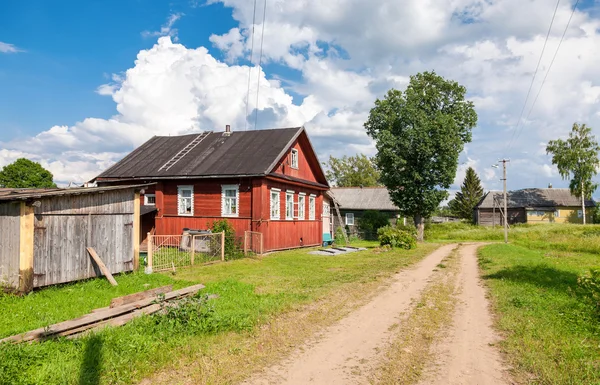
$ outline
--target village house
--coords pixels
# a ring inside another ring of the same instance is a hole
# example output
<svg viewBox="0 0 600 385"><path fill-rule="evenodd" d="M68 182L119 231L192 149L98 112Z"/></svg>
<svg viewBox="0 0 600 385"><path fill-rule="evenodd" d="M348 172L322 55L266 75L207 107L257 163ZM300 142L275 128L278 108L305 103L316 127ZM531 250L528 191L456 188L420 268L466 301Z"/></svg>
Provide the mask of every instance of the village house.
<svg viewBox="0 0 600 385"><path fill-rule="evenodd" d="M570 190L565 188L529 188L507 192L507 198L508 224L523 223L582 223L582 208L580 199L571 194ZM503 214L504 200L502 191L489 191L474 208L475 224L490 226L504 224ZM587 222L592 224L592 216L595 205L594 200L585 200Z"/></svg>
<svg viewBox="0 0 600 385"><path fill-rule="evenodd" d="M142 241L148 231L159 235L180 235L184 229L208 229L215 220L227 219L234 228L238 237L243 237L245 230L263 233L263 251L269 251L322 244L323 234L323 195L330 188L304 127L248 131L232 131L228 125L225 132L208 132L179 136L155 136L98 176L94 181L100 186L139 183L156 183L143 193L142 221Z"/></svg>

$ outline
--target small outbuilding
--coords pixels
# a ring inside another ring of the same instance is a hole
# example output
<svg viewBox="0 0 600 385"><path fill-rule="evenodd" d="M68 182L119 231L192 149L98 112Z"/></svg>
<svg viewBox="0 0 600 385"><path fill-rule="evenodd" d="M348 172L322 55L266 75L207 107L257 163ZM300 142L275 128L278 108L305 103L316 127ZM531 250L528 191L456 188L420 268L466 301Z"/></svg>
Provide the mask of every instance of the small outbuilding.
<svg viewBox="0 0 600 385"><path fill-rule="evenodd" d="M136 270L139 261L140 211L140 192L146 185L87 188L51 189L0 189L0 285L23 292L28 292L35 288L85 279L101 275L100 270L88 253L87 248L92 246L112 274Z"/></svg>
<svg viewBox="0 0 600 385"><path fill-rule="evenodd" d="M507 216L508 224L525 223L582 223L582 213L581 200L573 195L568 188L529 188L507 192ZM474 208L474 215L475 223L486 226L504 225L504 197L502 191L489 191ZM595 204L593 200L585 200L586 216L590 224Z"/></svg>

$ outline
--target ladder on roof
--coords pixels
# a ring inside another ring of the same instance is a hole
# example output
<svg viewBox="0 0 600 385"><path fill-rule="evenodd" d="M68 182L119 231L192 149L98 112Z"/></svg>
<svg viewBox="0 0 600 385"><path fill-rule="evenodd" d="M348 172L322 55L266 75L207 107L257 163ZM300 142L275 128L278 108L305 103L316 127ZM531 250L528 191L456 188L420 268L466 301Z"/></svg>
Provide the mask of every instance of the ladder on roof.
<svg viewBox="0 0 600 385"><path fill-rule="evenodd" d="M167 171L173 166L180 160L184 157L210 134L210 132L203 132L197 136L188 144L160 168L159 167L159 171Z"/></svg>

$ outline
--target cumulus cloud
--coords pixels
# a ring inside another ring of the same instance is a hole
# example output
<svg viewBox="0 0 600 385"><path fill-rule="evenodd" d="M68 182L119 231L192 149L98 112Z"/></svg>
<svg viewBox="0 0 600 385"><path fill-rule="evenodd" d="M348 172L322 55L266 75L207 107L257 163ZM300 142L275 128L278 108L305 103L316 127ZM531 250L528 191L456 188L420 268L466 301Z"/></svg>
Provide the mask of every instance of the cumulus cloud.
<svg viewBox="0 0 600 385"><path fill-rule="evenodd" d="M22 52L24 51L18 48L14 45L13 44L5 43L0 41L0 53L15 53Z"/></svg>
<svg viewBox="0 0 600 385"><path fill-rule="evenodd" d="M306 125L321 159L359 152L374 155L375 147L362 126L375 99L383 97L389 88L404 88L412 75L420 71L433 70L466 86L479 114L479 123L473 134L473 141L461 157L461 164L453 189L460 185L466 166L473 165L487 189L501 188L499 173L490 166L505 156L512 159L509 165L509 188L541 187L552 181L557 186L564 184L550 165L545 150L546 141L566 134L574 121L585 122L596 128L600 127L599 97L600 19L584 10L576 11L556 59L532 110L531 104L537 94L571 12L573 1L561 2L533 90L519 128L515 130L555 5L544 0L491 2L486 0L374 0L370 2L347 0L320 2L313 0L282 0L267 3L267 20L257 19L254 28L258 40L264 23L263 63L275 63L293 70L300 75L292 79L270 76L255 66L251 67L250 100L246 101L252 33L253 4L242 0L211 0L207 4L220 3L229 8L238 24L224 34L211 36L212 49L218 51L225 60L220 62L206 47L186 47L177 43L175 24L182 14L172 14L158 32L143 32L144 36L159 38L153 47L139 52L134 66L97 88L96 93L113 98L118 113L108 119L89 118L69 126L53 127L33 137L3 143L5 153L0 155L0 163L5 163L15 154L29 153L31 148L40 148L34 155L42 158L66 181L74 174L83 179L89 178L153 135L173 135L204 130L218 130L230 123L235 130L253 126L254 111L258 109L258 128ZM260 88L258 105L256 101L256 88Z"/></svg>

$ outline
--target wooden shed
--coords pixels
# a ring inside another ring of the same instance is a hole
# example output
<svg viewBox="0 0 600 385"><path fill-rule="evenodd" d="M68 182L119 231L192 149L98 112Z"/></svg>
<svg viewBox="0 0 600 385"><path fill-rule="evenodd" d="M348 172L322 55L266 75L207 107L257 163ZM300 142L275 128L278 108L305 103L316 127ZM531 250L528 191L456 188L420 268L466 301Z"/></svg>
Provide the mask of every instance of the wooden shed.
<svg viewBox="0 0 600 385"><path fill-rule="evenodd" d="M28 292L35 288L85 279L101 275L99 268L92 260L86 249L90 247L94 248L112 274L135 270L139 262L139 228L140 192L145 185L127 186L39 190L23 189L0 189L0 285L16 289L22 292Z"/></svg>

